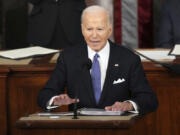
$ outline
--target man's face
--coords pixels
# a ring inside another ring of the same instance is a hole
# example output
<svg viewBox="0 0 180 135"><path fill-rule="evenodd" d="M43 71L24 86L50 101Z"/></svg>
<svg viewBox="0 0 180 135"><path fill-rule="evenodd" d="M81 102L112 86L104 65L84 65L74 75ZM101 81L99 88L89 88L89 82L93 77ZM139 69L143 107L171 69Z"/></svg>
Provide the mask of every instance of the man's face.
<svg viewBox="0 0 180 135"><path fill-rule="evenodd" d="M82 32L87 44L92 50L96 51L100 51L106 45L107 41L107 40L111 34L112 30L112 26L108 24L108 18L106 14L107 13L96 13L98 14L92 13L85 13L84 18L83 16L83 21L81 27L82 25Z"/></svg>

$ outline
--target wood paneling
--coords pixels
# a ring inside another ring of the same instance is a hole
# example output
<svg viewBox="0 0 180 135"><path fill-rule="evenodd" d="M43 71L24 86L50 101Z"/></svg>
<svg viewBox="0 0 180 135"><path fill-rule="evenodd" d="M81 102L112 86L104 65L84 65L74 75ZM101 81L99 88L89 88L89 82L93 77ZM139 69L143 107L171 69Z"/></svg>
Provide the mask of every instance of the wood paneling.
<svg viewBox="0 0 180 135"><path fill-rule="evenodd" d="M9 72L8 68L0 68L0 108L1 106L0 111L0 119L1 123L0 130L0 135L6 135L7 133L7 83L6 85L7 80L7 76Z"/></svg>

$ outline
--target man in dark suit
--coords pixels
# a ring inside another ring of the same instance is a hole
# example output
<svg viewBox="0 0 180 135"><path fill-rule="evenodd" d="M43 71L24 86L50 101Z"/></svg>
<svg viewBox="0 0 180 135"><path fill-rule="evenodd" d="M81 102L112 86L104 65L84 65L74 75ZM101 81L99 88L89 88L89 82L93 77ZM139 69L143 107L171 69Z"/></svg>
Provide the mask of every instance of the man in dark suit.
<svg viewBox="0 0 180 135"><path fill-rule="evenodd" d="M89 108L103 108L107 110L118 111L131 111L138 112L142 114L154 111L157 107L157 99L152 90L145 76L141 62L139 56L122 46L115 44L107 40L111 34L112 30L112 26L109 20L109 13L103 8L99 6L92 6L87 8L83 11L82 18L82 32L86 42L86 44L66 49L61 52L57 62L57 65L45 87L41 90L38 96L38 105L45 109L50 109L58 106L65 105L69 105L69 109L72 110L72 105L75 101L75 97L79 98L78 99L78 108L86 107ZM67 94L64 94L64 89L65 85L67 88ZM90 59L93 62L91 67Z"/></svg>
<svg viewBox="0 0 180 135"><path fill-rule="evenodd" d="M33 4L33 8L30 14L29 18L28 39L29 44L35 45L39 45L44 47L53 48L64 48L75 45L82 44L83 40L83 37L81 32L80 19L82 11L86 6L84 0L29 0L29 2Z"/></svg>
<svg viewBox="0 0 180 135"><path fill-rule="evenodd" d="M156 47L168 48L172 48L175 44L180 44L180 25L179 27L180 21L180 1L178 0L165 0L162 6L161 13L161 19L159 27L159 31L157 40Z"/></svg>

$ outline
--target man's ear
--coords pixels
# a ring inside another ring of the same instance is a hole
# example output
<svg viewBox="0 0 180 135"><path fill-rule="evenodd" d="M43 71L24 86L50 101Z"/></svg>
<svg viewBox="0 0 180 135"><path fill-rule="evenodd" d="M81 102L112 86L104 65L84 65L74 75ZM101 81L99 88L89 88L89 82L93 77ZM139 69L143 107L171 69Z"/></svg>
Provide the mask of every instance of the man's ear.
<svg viewBox="0 0 180 135"><path fill-rule="evenodd" d="M112 24L110 24L108 30L109 34L109 38L111 36L112 32Z"/></svg>
<svg viewBox="0 0 180 135"><path fill-rule="evenodd" d="M81 29L83 35L84 30L84 26L81 22Z"/></svg>

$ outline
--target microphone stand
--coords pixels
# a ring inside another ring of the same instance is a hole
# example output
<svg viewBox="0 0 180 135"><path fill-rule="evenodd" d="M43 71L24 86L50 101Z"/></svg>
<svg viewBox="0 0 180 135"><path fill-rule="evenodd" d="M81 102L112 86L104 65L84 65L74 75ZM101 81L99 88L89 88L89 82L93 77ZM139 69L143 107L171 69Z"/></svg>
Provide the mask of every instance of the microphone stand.
<svg viewBox="0 0 180 135"><path fill-rule="evenodd" d="M84 61L83 59L82 66L82 71L85 72L89 71L90 70L92 65L92 61L89 59L85 59ZM77 99L78 95L77 97L78 93L78 89L77 92L76 90L77 94L75 97L75 101L73 111L73 118L71 119L79 119L77 116L77 102L78 104Z"/></svg>
<svg viewBox="0 0 180 135"><path fill-rule="evenodd" d="M73 118L71 119L79 119L77 116L77 97L75 97L75 100L73 112Z"/></svg>

